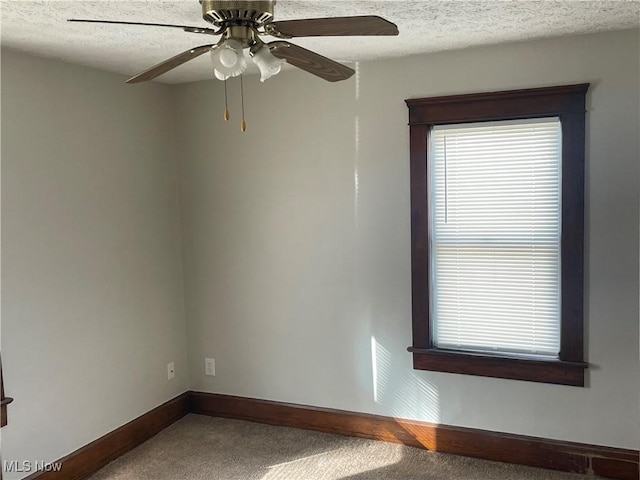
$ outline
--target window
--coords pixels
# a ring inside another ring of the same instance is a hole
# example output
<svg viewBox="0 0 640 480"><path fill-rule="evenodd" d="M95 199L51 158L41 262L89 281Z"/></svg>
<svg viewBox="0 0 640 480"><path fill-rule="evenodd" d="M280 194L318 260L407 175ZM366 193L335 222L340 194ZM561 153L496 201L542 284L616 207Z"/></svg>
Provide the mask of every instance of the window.
<svg viewBox="0 0 640 480"><path fill-rule="evenodd" d="M588 84L537 89L407 100L410 115L411 143L412 256L413 347L414 368L421 369L580 386L584 386L583 335L583 276L585 97Z"/></svg>
<svg viewBox="0 0 640 480"><path fill-rule="evenodd" d="M439 126L433 127L430 145L431 170L428 201L431 212L431 258L429 275L432 283L431 321L434 346L442 349L539 355L546 358L557 358L560 350L560 300L560 125L558 117L552 118Z"/></svg>

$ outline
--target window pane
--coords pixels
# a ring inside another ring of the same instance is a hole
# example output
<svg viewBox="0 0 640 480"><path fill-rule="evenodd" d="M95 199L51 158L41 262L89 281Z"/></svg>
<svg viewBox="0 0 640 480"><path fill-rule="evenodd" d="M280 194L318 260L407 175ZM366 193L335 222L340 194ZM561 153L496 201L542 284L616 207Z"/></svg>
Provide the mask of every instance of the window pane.
<svg viewBox="0 0 640 480"><path fill-rule="evenodd" d="M434 344L439 348L535 354L557 357L560 343L560 292L561 132L559 119L547 119L440 126L433 129L431 137L431 234Z"/></svg>

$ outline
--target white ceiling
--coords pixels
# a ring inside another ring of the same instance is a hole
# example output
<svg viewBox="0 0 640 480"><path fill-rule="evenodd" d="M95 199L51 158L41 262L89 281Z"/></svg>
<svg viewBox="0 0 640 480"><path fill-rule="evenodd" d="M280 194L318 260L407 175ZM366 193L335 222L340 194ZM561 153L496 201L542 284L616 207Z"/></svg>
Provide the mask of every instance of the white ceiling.
<svg viewBox="0 0 640 480"><path fill-rule="evenodd" d="M352 15L380 15L397 24L401 34L397 37L369 37L296 39L295 43L337 60L347 62L413 55L423 53L547 37L640 27L640 0L580 1L550 0L484 0L443 0L321 1L278 0L275 10L275 20ZM201 16L199 0L112 0L106 1L28 0L1 0L1 41L4 46L42 56L85 65L104 70L133 75L176 54L202 44L212 43L212 37L165 28L67 23L68 18L100 19L208 26ZM206 54L158 78L161 82L178 83L213 78Z"/></svg>

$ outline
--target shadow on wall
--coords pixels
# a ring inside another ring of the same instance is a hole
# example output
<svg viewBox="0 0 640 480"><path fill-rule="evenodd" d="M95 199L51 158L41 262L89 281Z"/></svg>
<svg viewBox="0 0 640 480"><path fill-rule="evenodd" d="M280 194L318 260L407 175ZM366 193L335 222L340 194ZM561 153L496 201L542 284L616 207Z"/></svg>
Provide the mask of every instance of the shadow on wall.
<svg viewBox="0 0 640 480"><path fill-rule="evenodd" d="M434 386L420 377L412 371L407 369L407 365L394 362L392 355L375 337L371 335L371 353L373 396L374 401L383 406L396 418L410 418L423 419L434 422L438 421L440 416L438 392Z"/></svg>

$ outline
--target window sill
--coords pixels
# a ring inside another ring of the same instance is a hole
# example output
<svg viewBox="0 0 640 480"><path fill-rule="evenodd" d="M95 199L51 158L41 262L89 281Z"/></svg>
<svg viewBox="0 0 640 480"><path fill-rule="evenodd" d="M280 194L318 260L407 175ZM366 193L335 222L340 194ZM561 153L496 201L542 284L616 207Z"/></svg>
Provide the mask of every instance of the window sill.
<svg viewBox="0 0 640 480"><path fill-rule="evenodd" d="M424 349L409 347L408 351L413 353L414 369L509 379L565 385L584 387L584 372L588 365L584 362L574 362L558 360L551 360L531 359L522 357L487 355L476 353L462 352L434 349Z"/></svg>

